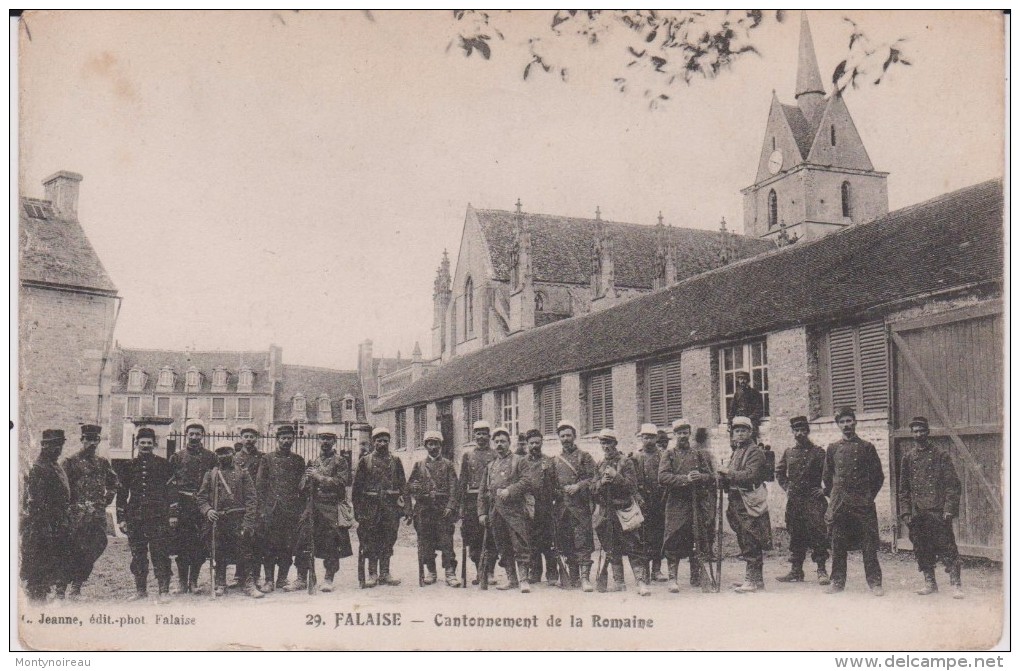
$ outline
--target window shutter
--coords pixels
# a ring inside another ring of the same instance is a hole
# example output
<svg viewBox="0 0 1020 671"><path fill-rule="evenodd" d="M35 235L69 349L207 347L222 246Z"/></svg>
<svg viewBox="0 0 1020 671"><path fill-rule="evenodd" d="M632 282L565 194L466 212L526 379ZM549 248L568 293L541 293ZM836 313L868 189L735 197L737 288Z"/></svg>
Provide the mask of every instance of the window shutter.
<svg viewBox="0 0 1020 671"><path fill-rule="evenodd" d="M838 327L829 332L829 347L832 403L834 412L842 406L857 407L857 397L855 373L854 336L852 327Z"/></svg>
<svg viewBox="0 0 1020 671"><path fill-rule="evenodd" d="M666 367L660 363L649 365L646 372L646 377L648 388L648 402L647 415L648 421L660 425L664 423L667 412L667 398Z"/></svg>
<svg viewBox="0 0 1020 671"><path fill-rule="evenodd" d="M681 364L679 359L666 363L665 373L666 414L661 423L656 422L658 426L667 426L674 420L683 417L681 387Z"/></svg>
<svg viewBox="0 0 1020 671"><path fill-rule="evenodd" d="M560 382L557 380L544 384L541 388L540 410L541 412L541 429L544 434L554 434L556 431L556 425L560 422L562 409L561 400Z"/></svg>
<svg viewBox="0 0 1020 671"><path fill-rule="evenodd" d="M861 383L864 411L879 411L886 410L888 406L888 384L886 335L884 322L875 322L859 326L859 331L861 378Z"/></svg>
<svg viewBox="0 0 1020 671"><path fill-rule="evenodd" d="M589 429L593 432L606 428L611 428L613 424L613 414L612 383L611 370L599 373L593 374L588 378L589 414Z"/></svg>

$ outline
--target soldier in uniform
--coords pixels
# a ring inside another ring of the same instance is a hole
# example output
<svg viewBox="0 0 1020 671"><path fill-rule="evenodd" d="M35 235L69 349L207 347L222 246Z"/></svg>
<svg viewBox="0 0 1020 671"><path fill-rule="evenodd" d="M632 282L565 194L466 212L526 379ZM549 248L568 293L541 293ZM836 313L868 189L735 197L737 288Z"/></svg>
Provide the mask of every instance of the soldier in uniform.
<svg viewBox="0 0 1020 671"><path fill-rule="evenodd" d="M529 519L525 497L533 494L540 487L533 481L535 473L525 458L511 453L509 430L499 426L492 435L497 457L490 463L483 476L478 498L478 518L481 525L489 525L489 535L495 538L495 543L500 556L500 563L507 573L507 582L496 589L510 589L519 588L522 593L530 592L530 571L531 549Z"/></svg>
<svg viewBox="0 0 1020 671"><path fill-rule="evenodd" d="M460 508L462 542L468 546L469 555L476 568L476 576L472 584L478 584L481 570L480 563L484 530L478 519L478 496L482 478L488 466L497 456L490 446L490 424L485 421L476 421L472 427L474 442L465 443L459 477L461 489ZM495 540L490 533L488 537L487 557L494 557L496 553ZM489 571L490 581L495 564L490 561L485 570Z"/></svg>
<svg viewBox="0 0 1020 671"><path fill-rule="evenodd" d="M528 446L527 464L534 470L533 479L538 488L534 493L534 513L531 521L530 530L532 549L530 583L541 583L542 576L543 558L545 562L545 574L549 586L558 583L561 578L559 574L555 545L553 503L557 490L556 473L554 459L542 454L543 440L542 433L536 429L531 429L525 434ZM567 580L569 576L562 576L563 581Z"/></svg>
<svg viewBox="0 0 1020 671"><path fill-rule="evenodd" d="M767 476L767 467L764 452L752 440L754 426L750 417L733 417L731 433L731 456L728 466L718 469L718 473L729 493L729 504L727 510L727 519L736 536L746 567L744 582L733 587L737 593L752 593L764 589L763 568L764 552L772 548L771 526L764 483Z"/></svg>
<svg viewBox="0 0 1020 671"><path fill-rule="evenodd" d="M528 456L528 445L526 433L522 432L518 434L516 448L514 453L519 456Z"/></svg>
<svg viewBox="0 0 1020 671"><path fill-rule="evenodd" d="M796 444L784 452L777 467L776 475L777 481L787 494L786 527L790 536L791 568L789 574L776 578L781 582L802 582L805 578L803 567L807 551L811 549L811 556L817 567L817 577L819 584L827 586L830 582L825 566L829 555L829 543L825 520L827 504L824 494L822 479L826 451L810 442L810 425L805 415L791 418L790 424Z"/></svg>
<svg viewBox="0 0 1020 671"><path fill-rule="evenodd" d="M207 520L204 533L214 567L215 596L223 596L226 588L226 571L228 563L235 563L243 578L243 587L246 594L253 598L262 598L264 594L255 587L250 570L252 562L251 545L257 518L257 496L254 482L246 469L234 465L234 452L232 444L225 440L215 451L218 461L217 465L205 474L196 498L201 512Z"/></svg>
<svg viewBox="0 0 1020 671"><path fill-rule="evenodd" d="M258 472L264 453L258 449L259 431L251 426L245 426L240 429L241 442L239 451L235 443L235 466L248 472L253 481L257 483ZM255 535L251 543L252 558L251 570L253 582L259 586L264 558L264 541L261 537L259 526L257 523ZM243 577L240 572L236 572L234 578L234 584L241 584Z"/></svg>
<svg viewBox="0 0 1020 671"><path fill-rule="evenodd" d="M667 432L663 429L659 429L657 433L657 438L656 443L659 449L663 452L667 450L669 446L670 438Z"/></svg>
<svg viewBox="0 0 1020 671"><path fill-rule="evenodd" d="M309 562L318 558L324 561L325 579L320 588L322 592L332 592L334 588L334 578L339 569L339 560L353 555L348 526L340 526L339 506L341 501L346 502L346 487L350 485L351 473L347 459L336 450L337 435L329 430L317 433L320 443L320 454L306 469L301 484L303 495L312 499L310 508L306 505L302 521L302 551L297 553L298 582L295 586L306 584ZM314 533L314 558L308 545L311 539L310 533Z"/></svg>
<svg viewBox="0 0 1020 671"><path fill-rule="evenodd" d="M387 585L396 586L402 582L390 574L390 563L399 528L400 517L403 513L402 495L407 484L402 462L389 452L390 434L388 429L379 427L373 430L372 435L374 450L359 460L353 486L353 504L355 516L359 525L357 530L359 541L365 548L364 554L368 561L369 573L365 586Z"/></svg>
<svg viewBox="0 0 1020 671"><path fill-rule="evenodd" d="M592 488L594 497L598 505L593 522L608 562L612 569L614 587L609 591L625 591L623 556L627 554L637 582L639 595L646 596L650 595L648 569L640 527L624 531L618 512L632 507L638 494L637 474L633 461L625 458L617 448L618 440L613 429L602 429L599 434L599 440L604 452L604 459L598 464Z"/></svg>
<svg viewBox="0 0 1020 671"><path fill-rule="evenodd" d="M173 475L172 481L177 493L176 500L171 509L171 527L174 531L172 538L178 572L179 592L184 593L197 591L199 575L206 558L204 543L202 537L205 517L200 511L195 497L205 474L217 463L215 454L203 446L205 429L204 424L197 420L191 420L186 423L186 449L175 453L170 457L169 462Z"/></svg>
<svg viewBox="0 0 1020 671"><path fill-rule="evenodd" d="M591 488L595 477L596 463L591 455L579 449L575 443L577 432L576 426L568 420L561 420L556 428L562 448L561 453L553 458L556 476L557 488L553 504L554 525L556 536L555 542L557 550L566 560L570 578L571 587L579 587L585 592L593 592L590 576L594 548Z"/></svg>
<svg viewBox="0 0 1020 671"><path fill-rule="evenodd" d="M831 583L826 591L831 594L843 592L847 576L847 555L850 548L859 546L862 550L866 579L874 596L883 596L882 574L877 555L879 540L877 512L874 500L884 484L884 475L877 451L872 443L862 440L856 433L856 418L853 408L845 407L837 412L835 420L843 435L843 439L828 445L823 473L824 494L830 498L825 518L831 534L832 552L832 564Z"/></svg>
<svg viewBox="0 0 1020 671"><path fill-rule="evenodd" d="M678 576L679 561L687 557L690 562L690 585L702 586L703 559L710 559L709 540L715 502L711 485L715 481L711 462L703 452L690 445L691 426L686 419L678 419L673 422L676 444L665 452L660 462L657 476L659 484L665 491L666 499L663 546L668 565L669 579L668 590L673 593L679 593ZM696 533L702 556L697 556L695 549ZM695 528L694 506L697 506L697 520L699 528Z"/></svg>
<svg viewBox="0 0 1020 671"><path fill-rule="evenodd" d="M58 429L45 429L42 435L41 450L26 479L20 528L21 538L21 576L26 582L26 590L29 600L36 603L44 603L51 587L66 585L68 551L71 529L69 512L70 490L66 475L58 462L65 441L64 432ZM63 593L58 589L58 598Z"/></svg>
<svg viewBox="0 0 1020 671"><path fill-rule="evenodd" d="M935 574L936 560L941 559L949 576L954 598L964 598L961 579L961 565L952 525L953 518L959 515L961 484L948 450L932 443L929 438L930 430L927 418L919 416L913 418L909 425L914 437L915 448L905 454L901 462L898 497L900 516L908 528L919 570L924 576L925 586L916 592L921 595L935 594L938 590Z"/></svg>
<svg viewBox="0 0 1020 671"><path fill-rule="evenodd" d="M408 480L408 490L413 500L413 510L408 519L413 522L417 536L420 560L424 562L425 568L424 584L429 585L436 583L437 576L435 554L439 550L447 586L460 588L461 582L457 576L457 561L453 544L453 536L459 508L459 486L453 462L442 456L443 436L439 431L429 430L424 433L424 446L428 453L426 459L415 464Z"/></svg>
<svg viewBox="0 0 1020 671"><path fill-rule="evenodd" d="M121 532L127 535L131 555L130 570L135 579L136 592L129 600L146 599L150 555L158 589L157 603L169 602L169 588L171 576L170 548L171 534L169 526L170 508L177 492L169 485L174 475L167 460L154 454L156 435L152 428L140 428L134 441L138 454L124 468L117 497L117 515Z"/></svg>
<svg viewBox="0 0 1020 671"><path fill-rule="evenodd" d="M72 533L69 572L68 577L71 582L70 599L80 598L82 585L91 574L95 563L105 550L108 543L106 529L106 507L114 501L119 485L119 481L108 460L95 454L101 438L101 427L87 423L81 427L82 450L63 460L62 467L67 477L71 495L71 517Z"/></svg>
<svg viewBox="0 0 1020 671"><path fill-rule="evenodd" d="M300 517L305 507L300 488L305 471L305 461L292 451L296 431L292 425L285 424L278 427L276 433L277 449L263 456L255 483L260 507L258 533L262 539L264 552L263 567L265 575L262 591L268 593L278 588L285 589L289 588L288 575L294 559ZM301 589L302 585L296 585L293 589Z"/></svg>
<svg viewBox="0 0 1020 671"><path fill-rule="evenodd" d="M658 482L659 467L663 452L659 445L659 432L655 425L646 423L641 425L639 436L642 442L641 450L631 453L630 459L634 461L637 478L639 498L644 521L641 527L641 532L645 556L651 560L650 579L663 583L666 579L661 570L663 553L664 507L663 493Z"/></svg>
<svg viewBox="0 0 1020 671"><path fill-rule="evenodd" d="M757 442L759 428L764 412L763 398L759 391L750 386L750 374L746 371L739 371L735 373L736 388L727 415L728 424L732 429L734 417L747 417L752 423L753 429L751 439Z"/></svg>

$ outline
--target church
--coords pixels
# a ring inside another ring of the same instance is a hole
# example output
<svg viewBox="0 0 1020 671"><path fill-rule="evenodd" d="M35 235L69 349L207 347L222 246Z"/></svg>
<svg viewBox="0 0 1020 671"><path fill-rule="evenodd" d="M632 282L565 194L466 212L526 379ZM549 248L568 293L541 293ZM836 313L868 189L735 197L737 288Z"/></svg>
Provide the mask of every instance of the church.
<svg viewBox="0 0 1020 671"><path fill-rule="evenodd" d="M839 438L833 415L843 405L856 409L859 435L877 447L887 477L877 502L881 535L896 548L910 549L906 529L898 523L895 468L910 437L909 418L920 414L932 419L932 437L950 448L965 488L957 535L961 553L1001 557L1004 303L1004 199L1002 182L994 179L888 213L887 174L875 169L839 92L825 93L806 18L802 18L794 105L773 96L753 184L744 189L744 234L609 222L598 211L589 219L468 208L456 271L444 256L434 287L433 357L442 364L373 405L373 424L392 427L396 453L409 462L424 458L422 433L438 428L458 461L476 419L507 426L513 434L537 427L545 436L547 454L560 450L554 427L564 417L578 424L580 447L599 457L597 431L613 427L625 453L638 448L637 429L645 421L664 428L681 415L706 432L716 462L729 457L726 417L738 372L747 372L765 404L760 439L780 453L791 444L789 418L806 414L814 443L824 446ZM786 496L779 487L769 486L771 510L783 510Z"/></svg>

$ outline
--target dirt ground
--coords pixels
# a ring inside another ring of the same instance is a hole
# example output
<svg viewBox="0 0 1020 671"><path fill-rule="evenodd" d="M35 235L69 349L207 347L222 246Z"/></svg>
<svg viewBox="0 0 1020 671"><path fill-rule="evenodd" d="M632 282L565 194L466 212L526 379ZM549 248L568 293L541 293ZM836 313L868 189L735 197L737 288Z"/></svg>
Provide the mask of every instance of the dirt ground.
<svg viewBox="0 0 1020 671"><path fill-rule="evenodd" d="M782 532L765 565L767 591L744 596L725 589L720 594L705 594L687 585L687 565L680 569L681 594L668 594L664 583L653 583L651 597L638 597L629 568L625 593L586 593L540 584L530 593L452 589L441 583L418 587L413 530L402 526L393 562L393 574L404 581L400 586L358 590L354 558L342 560L335 593L317 594L275 592L257 601L232 590L214 602L208 594L208 564L199 582L205 594L176 596L169 606L122 601L133 592L126 539L112 538L84 590L82 603L48 603L43 610L86 617L96 613L147 614L146 626L128 639L119 627L85 629L77 647L157 649L252 649L564 649L731 650L754 649L797 650L963 650L988 648L997 642L1002 632L1003 578L1000 564L968 560L963 573L967 596L962 600L952 600L948 589L927 598L913 594L922 582L911 554L880 554L887 596L877 599L866 590L860 553L851 553L847 589L842 595L826 595L816 583L782 584L774 579L787 571ZM32 647L60 649L72 644L59 632L30 623L22 616L22 639ZM448 617L533 617L532 629L458 625ZM338 625L340 614L399 613L399 631L347 620ZM196 619L196 626L155 631L148 623L159 614L171 612ZM723 564L724 587L743 576L743 563L728 557ZM725 534L726 554L736 554L731 533ZM939 583L948 588L948 577L939 569ZM497 582L503 582L502 569L497 569Z"/></svg>

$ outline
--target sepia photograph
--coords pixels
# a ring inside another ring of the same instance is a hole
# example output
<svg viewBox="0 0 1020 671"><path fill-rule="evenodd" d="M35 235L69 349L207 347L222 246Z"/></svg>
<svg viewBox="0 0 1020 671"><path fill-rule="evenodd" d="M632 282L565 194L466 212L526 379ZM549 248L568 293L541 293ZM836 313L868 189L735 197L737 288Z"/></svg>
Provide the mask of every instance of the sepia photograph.
<svg viewBox="0 0 1020 671"><path fill-rule="evenodd" d="M831 653L829 666L938 666L906 652L981 653L972 666L1009 647L1007 351L1007 122L1009 13L990 10L525 10L27 11L11 16L10 371L11 649L27 653L129 651L754 651Z"/></svg>

